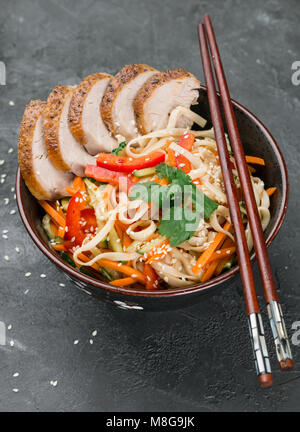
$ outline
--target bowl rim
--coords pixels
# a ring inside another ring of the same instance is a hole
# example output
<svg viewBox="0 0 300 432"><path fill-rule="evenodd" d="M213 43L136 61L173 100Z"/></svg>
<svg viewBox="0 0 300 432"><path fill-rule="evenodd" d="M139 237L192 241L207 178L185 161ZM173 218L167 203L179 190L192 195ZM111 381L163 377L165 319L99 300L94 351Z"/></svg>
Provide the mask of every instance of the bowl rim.
<svg viewBox="0 0 300 432"><path fill-rule="evenodd" d="M230 270L204 283L199 283L189 287L177 288L170 288L166 290L149 291L143 290L132 289L124 287L115 287L105 282L98 280L79 272L68 265L62 259L56 252L47 247L36 233L31 222L27 217L24 207L22 193L22 177L18 166L16 178L16 196L19 212L23 223L31 238L41 251L55 264L62 270L79 281L114 293L132 296L159 298L164 297L170 297L208 291L210 288L214 288L231 279L239 272L239 266L237 265ZM253 121L267 138L270 143L278 162L282 178L282 199L278 215L274 225L266 240L267 247L271 244L278 232L282 224L286 214L289 194L289 184L287 168L283 155L275 139L267 128L253 113L240 103L232 99L233 106L239 110ZM251 263L255 258L255 251L251 255ZM206 87L201 84L201 89L206 91Z"/></svg>

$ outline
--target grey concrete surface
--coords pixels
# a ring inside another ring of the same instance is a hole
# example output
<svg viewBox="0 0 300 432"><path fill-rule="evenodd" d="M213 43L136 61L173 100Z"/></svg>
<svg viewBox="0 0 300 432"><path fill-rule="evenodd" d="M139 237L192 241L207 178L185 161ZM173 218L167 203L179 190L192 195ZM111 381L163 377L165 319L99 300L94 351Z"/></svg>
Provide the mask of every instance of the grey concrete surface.
<svg viewBox="0 0 300 432"><path fill-rule="evenodd" d="M7 84L0 87L0 159L5 161L0 167L0 204L1 253L0 258L0 320L6 329L5 345L0 345L0 411L85 411L140 410L195 411L299 411L300 383L300 345L294 346L295 370L285 374L279 372L273 353L272 360L275 384L270 390L259 389L254 372L239 280L226 291L188 309L165 313L141 313L114 309L79 291L41 254L27 235L16 210L13 190L17 165L17 140L19 125L25 105L31 99L45 99L55 84L76 84L83 77L96 71L105 71L114 74L126 63L147 63L159 69L183 67L203 78L195 27L206 11L212 16L233 97L258 115L276 137L287 161L291 185L289 209L285 223L270 249L272 261L290 336L293 322L300 321L300 313L299 148L300 88L291 84L291 64L300 58L300 3L296 0L279 1L195 0L110 0L40 0L0 0L0 59L7 67ZM268 330L269 348L273 352L271 338Z"/></svg>

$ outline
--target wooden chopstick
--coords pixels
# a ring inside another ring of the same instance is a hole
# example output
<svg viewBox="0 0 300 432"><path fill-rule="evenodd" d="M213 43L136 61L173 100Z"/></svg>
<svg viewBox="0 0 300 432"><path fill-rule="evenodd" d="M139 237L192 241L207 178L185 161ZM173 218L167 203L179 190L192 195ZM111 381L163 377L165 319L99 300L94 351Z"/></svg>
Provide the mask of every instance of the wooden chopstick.
<svg viewBox="0 0 300 432"><path fill-rule="evenodd" d="M270 322L276 349L277 356L281 370L288 370L293 368L293 361L281 307L279 303L276 286L265 241L262 227L248 169L242 144L235 117L227 83L222 63L210 17L207 13L204 18L205 28L213 62L228 130L230 140L236 163L248 217L263 287Z"/></svg>
<svg viewBox="0 0 300 432"><path fill-rule="evenodd" d="M263 326L258 302L247 243L238 201L237 192L232 171L229 162L230 162L225 135L214 79L207 43L204 26L201 22L198 27L200 48L204 73L206 82L210 111L216 139L219 157L229 208L231 220L234 232L239 265L248 320L256 367L260 383L262 387L269 387L272 383L272 377L269 358L266 345Z"/></svg>

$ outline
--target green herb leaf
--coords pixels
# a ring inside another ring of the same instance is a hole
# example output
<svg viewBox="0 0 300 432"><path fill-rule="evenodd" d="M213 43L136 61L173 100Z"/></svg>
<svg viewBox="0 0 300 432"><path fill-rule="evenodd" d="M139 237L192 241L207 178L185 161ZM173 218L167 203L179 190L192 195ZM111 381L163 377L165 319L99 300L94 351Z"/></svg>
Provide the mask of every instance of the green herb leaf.
<svg viewBox="0 0 300 432"><path fill-rule="evenodd" d="M112 151L111 153L115 155L119 155L119 153L121 153L123 151L127 144L124 140L123 142L121 142L118 146L118 147L113 150Z"/></svg>
<svg viewBox="0 0 300 432"><path fill-rule="evenodd" d="M129 200L140 199L156 205L160 209L162 209L162 216L158 230L160 234L168 238L171 246L177 246L181 243L189 239L197 229L201 216L208 220L212 213L219 205L202 193L191 180L190 176L186 175L183 170L161 163L155 168L159 178L166 178L171 184L163 187L154 182L147 182L134 185L131 189L129 195Z"/></svg>

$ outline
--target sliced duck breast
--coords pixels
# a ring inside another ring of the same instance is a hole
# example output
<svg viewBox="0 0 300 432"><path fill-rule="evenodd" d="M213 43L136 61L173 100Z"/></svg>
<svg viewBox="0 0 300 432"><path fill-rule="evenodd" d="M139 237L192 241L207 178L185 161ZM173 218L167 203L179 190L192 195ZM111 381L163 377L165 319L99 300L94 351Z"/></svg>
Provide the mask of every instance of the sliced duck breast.
<svg viewBox="0 0 300 432"><path fill-rule="evenodd" d="M89 164L95 164L95 158L89 154L85 149L73 136L69 128L68 117L69 107L75 88L70 86L56 86L50 94L47 100L44 115L44 122L45 140L48 154L52 162L56 168L62 171L70 171L79 176L84 176L85 167Z"/></svg>
<svg viewBox="0 0 300 432"><path fill-rule="evenodd" d="M111 133L107 128L102 119L100 112L100 104L108 84L113 76L103 73L95 73L85 78L79 85L74 92L70 103L69 112L69 127L76 140L85 147L90 154L95 155L100 152L111 152L118 144L117 140L113 138Z"/></svg>
<svg viewBox="0 0 300 432"><path fill-rule="evenodd" d="M24 113L21 125L18 143L18 156L19 164L22 176L30 192L39 200L48 200L59 199L68 195L64 187L72 185L73 178L73 174L60 171L55 168L48 156L44 139L43 118L43 113L45 106L45 102L38 100L30 102L27 106Z"/></svg>
<svg viewBox="0 0 300 432"><path fill-rule="evenodd" d="M195 76L183 69L177 69L169 70L155 74L145 82L138 92L133 104L137 126L139 131L142 135L149 133L155 130L162 129L166 127L168 123L169 116L172 110L178 106L182 106L188 108L193 104L197 104L198 95L198 91L200 87L200 82ZM176 127L191 128L193 121L182 116L177 120Z"/></svg>
<svg viewBox="0 0 300 432"><path fill-rule="evenodd" d="M149 78L158 71L153 68L144 64L134 64L130 65L127 65L112 79L108 85L101 104L101 116L109 130L111 131L114 136L121 135L127 140L129 140L137 136L138 132L136 125L133 107L133 102L139 90Z"/></svg>

